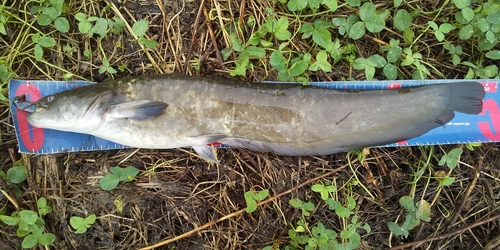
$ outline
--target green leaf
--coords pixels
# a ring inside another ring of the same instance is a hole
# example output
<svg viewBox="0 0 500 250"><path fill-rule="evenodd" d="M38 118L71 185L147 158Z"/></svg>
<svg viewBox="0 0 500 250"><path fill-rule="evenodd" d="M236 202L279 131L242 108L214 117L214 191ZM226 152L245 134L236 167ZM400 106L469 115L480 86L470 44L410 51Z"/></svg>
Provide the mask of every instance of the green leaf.
<svg viewBox="0 0 500 250"><path fill-rule="evenodd" d="M348 205L348 209L353 210L355 208L356 204L355 199L350 196L347 197Z"/></svg>
<svg viewBox="0 0 500 250"><path fill-rule="evenodd" d="M332 66L328 61L328 55L326 51L324 50L320 50L316 56L316 62L313 63L309 68L309 69L313 71L317 71L319 69L323 70L325 72L331 72L332 68Z"/></svg>
<svg viewBox="0 0 500 250"><path fill-rule="evenodd" d="M87 18L85 14L83 13L76 13L74 17L75 17L75 19L81 22L86 21L87 21Z"/></svg>
<svg viewBox="0 0 500 250"><path fill-rule="evenodd" d="M95 214L91 214L87 218L77 217L79 216L74 216L70 218L70 225L76 230L75 233L77 234L81 234L86 232L88 228L90 228L94 223L96 219L96 218Z"/></svg>
<svg viewBox="0 0 500 250"><path fill-rule="evenodd" d="M50 213L52 212L52 208L49 206L42 206L44 207L39 207L38 213L41 215L45 215Z"/></svg>
<svg viewBox="0 0 500 250"><path fill-rule="evenodd" d="M92 28L92 24L88 21L83 21L79 22L78 26L79 32L83 34L87 34L91 29Z"/></svg>
<svg viewBox="0 0 500 250"><path fill-rule="evenodd" d="M376 67L376 68L380 68L384 67L387 63L386 59L378 54L374 54L367 59L375 64L372 65Z"/></svg>
<svg viewBox="0 0 500 250"><path fill-rule="evenodd" d="M61 14L63 10L64 0L51 0L49 1L52 7L53 6L57 11L58 15L60 15Z"/></svg>
<svg viewBox="0 0 500 250"><path fill-rule="evenodd" d="M45 197L40 197L36 202L36 206L39 207L43 207L47 206L47 199L43 198Z"/></svg>
<svg viewBox="0 0 500 250"><path fill-rule="evenodd" d="M55 20L60 14L60 12L54 7L47 7L49 8L44 8L42 11L42 15L45 14L43 15L47 15L49 16L51 20Z"/></svg>
<svg viewBox="0 0 500 250"><path fill-rule="evenodd" d="M274 28L273 32L275 36L278 40L287 40L291 38L291 34L288 30L289 22L287 18L285 17L281 17L275 24L273 28Z"/></svg>
<svg viewBox="0 0 500 250"><path fill-rule="evenodd" d="M355 23L349 28L348 34L351 39L355 40L359 39L364 36L365 32L365 23L360 21L359 21Z"/></svg>
<svg viewBox="0 0 500 250"><path fill-rule="evenodd" d="M473 10L469 7L464 7L466 8L461 9L461 13L463 18L467 21L469 22L474 19L475 14Z"/></svg>
<svg viewBox="0 0 500 250"><path fill-rule="evenodd" d="M133 32L136 36L140 37L144 36L148 28L148 24L147 20L143 19L140 20L136 22L135 22L132 28Z"/></svg>
<svg viewBox="0 0 500 250"><path fill-rule="evenodd" d="M18 213L18 214L21 220L25 222L25 223L30 225L35 224L38 218L38 214L36 212L29 210L23 210Z"/></svg>
<svg viewBox="0 0 500 250"><path fill-rule="evenodd" d="M130 166L126 168L125 168L119 176L120 181L129 181L133 180L140 171L137 168Z"/></svg>
<svg viewBox="0 0 500 250"><path fill-rule="evenodd" d="M315 208L314 204L311 202L307 202L303 204L302 208L302 212L305 216L309 216L310 215L309 211L313 211Z"/></svg>
<svg viewBox="0 0 500 250"><path fill-rule="evenodd" d="M28 235L23 239L21 247L22 246L24 248L31 248L35 246L38 242L38 241L35 235L31 234L32 235Z"/></svg>
<svg viewBox="0 0 500 250"><path fill-rule="evenodd" d="M235 51L242 52L245 48L242 42L242 40L237 37L237 34L233 33L231 33L229 37L231 46Z"/></svg>
<svg viewBox="0 0 500 250"><path fill-rule="evenodd" d="M351 210L349 210L349 209L342 206L340 206L335 209L335 213L339 216L344 218L348 218L351 214Z"/></svg>
<svg viewBox="0 0 500 250"><path fill-rule="evenodd" d="M293 63L289 70L289 74L292 76L297 76L303 74L308 67L308 62L307 62L304 60L300 60L294 63Z"/></svg>
<svg viewBox="0 0 500 250"><path fill-rule="evenodd" d="M375 74L375 67L371 65L367 65L365 69L365 71L366 79L369 80L373 79L373 78Z"/></svg>
<svg viewBox="0 0 500 250"><path fill-rule="evenodd" d="M486 19L489 23L494 24L500 24L500 11L498 11L492 14L487 16Z"/></svg>
<svg viewBox="0 0 500 250"><path fill-rule="evenodd" d="M107 32L108 26L108 20L104 18L101 18L97 19L94 25L89 32L89 35L92 36L93 34L97 34L102 38L104 38Z"/></svg>
<svg viewBox="0 0 500 250"><path fill-rule="evenodd" d="M397 67L390 63L389 63L384 66L383 71L384 76L389 80L393 80L397 79Z"/></svg>
<svg viewBox="0 0 500 250"><path fill-rule="evenodd" d="M302 38L302 39L306 39L310 37L315 30L315 29L313 25L309 23L305 23L300 27L299 32L302 33L303 33Z"/></svg>
<svg viewBox="0 0 500 250"><path fill-rule="evenodd" d="M465 40L467 40L471 38L474 33L474 30L472 25L471 24L467 24L460 29L459 34L460 39Z"/></svg>
<svg viewBox="0 0 500 250"><path fill-rule="evenodd" d="M365 69L367 64L367 63L365 58L356 58L353 63L352 65L354 69L359 70Z"/></svg>
<svg viewBox="0 0 500 250"><path fill-rule="evenodd" d="M281 51L277 50L274 50L270 57L270 65L275 69L281 72L285 70L286 68L286 60Z"/></svg>
<svg viewBox="0 0 500 250"><path fill-rule="evenodd" d="M95 220L96 222L96 218L97 218L95 214L92 214L90 215L86 218L85 218L84 222L86 226L87 224L87 227L90 227L90 225L94 224Z"/></svg>
<svg viewBox="0 0 500 250"><path fill-rule="evenodd" d="M435 31L434 34L437 40L441 42L442 41L444 40L444 34L440 31Z"/></svg>
<svg viewBox="0 0 500 250"><path fill-rule="evenodd" d="M445 34L450 32L450 31L454 29L454 26L448 23L444 23L440 25L439 30L440 31Z"/></svg>
<svg viewBox="0 0 500 250"><path fill-rule="evenodd" d="M402 52L402 48L398 46L397 47L393 47L388 50L387 53L387 61L392 63L397 61L401 58Z"/></svg>
<svg viewBox="0 0 500 250"><path fill-rule="evenodd" d="M408 230L411 230L420 224L422 222L416 217L416 213L415 212L411 212L406 215L404 223L403 223L402 227Z"/></svg>
<svg viewBox="0 0 500 250"><path fill-rule="evenodd" d="M246 75L246 70L251 67L249 60L249 58L248 53L241 53L236 62L236 66L234 70L231 70L230 75L233 76L239 75L244 76Z"/></svg>
<svg viewBox="0 0 500 250"><path fill-rule="evenodd" d="M361 19L362 20L366 22L368 18L371 18L375 16L376 10L376 9L373 3L369 2L365 2L359 9L359 15Z"/></svg>
<svg viewBox="0 0 500 250"><path fill-rule="evenodd" d="M43 6L33 6L32 8L31 6L30 13L35 14L39 13L40 12L46 8Z"/></svg>
<svg viewBox="0 0 500 250"><path fill-rule="evenodd" d="M46 26L50 24L54 19L52 19L52 17L46 14L41 14L37 19L37 23L42 26Z"/></svg>
<svg viewBox="0 0 500 250"><path fill-rule="evenodd" d="M495 65L491 65L484 67L484 68L477 71L477 74L482 78L490 78L496 76L498 73L498 67Z"/></svg>
<svg viewBox="0 0 500 250"><path fill-rule="evenodd" d="M6 177L7 178L9 182L16 184L23 182L27 179L27 174L25 166L16 166L11 168L10 168L7 170Z"/></svg>
<svg viewBox="0 0 500 250"><path fill-rule="evenodd" d="M333 12L337 10L338 6L337 0L323 0L322 3L323 4L325 4L330 10L331 11Z"/></svg>
<svg viewBox="0 0 500 250"><path fill-rule="evenodd" d="M259 59L265 57L266 53L266 51L262 48L254 46L247 46L244 51L248 53L250 59Z"/></svg>
<svg viewBox="0 0 500 250"><path fill-rule="evenodd" d="M57 43L55 39L51 37L41 37L38 43L41 46L45 48L50 48L56 45L57 45Z"/></svg>
<svg viewBox="0 0 500 250"><path fill-rule="evenodd" d="M50 233L45 233L39 236L38 237L38 242L42 245L47 246L51 244L55 241L56 238L54 234Z"/></svg>
<svg viewBox="0 0 500 250"><path fill-rule="evenodd" d="M257 193L254 198L257 201L261 201L265 199L268 195L269 194L269 190L268 189L264 189L266 190L263 190Z"/></svg>
<svg viewBox="0 0 500 250"><path fill-rule="evenodd" d="M117 175L111 174L107 174L99 180L100 186L103 190L111 190L115 188L118 184L120 180L119 179Z"/></svg>
<svg viewBox="0 0 500 250"><path fill-rule="evenodd" d="M470 2L470 0L453 0L453 2L457 8L462 9L466 7L467 6L469 6Z"/></svg>
<svg viewBox="0 0 500 250"><path fill-rule="evenodd" d="M311 188L312 191L316 192L320 192L325 188L324 185L317 183L319 184L314 184Z"/></svg>
<svg viewBox="0 0 500 250"><path fill-rule="evenodd" d="M448 177L444 177L441 182L441 185L445 186L449 186L449 185L453 184L453 183L455 180L455 178L453 177L446 176Z"/></svg>
<svg viewBox="0 0 500 250"><path fill-rule="evenodd" d="M0 22L0 34L7 35L4 23Z"/></svg>
<svg viewBox="0 0 500 250"><path fill-rule="evenodd" d="M500 60L500 50L491 50L493 51L488 51L490 52L486 53L486 57L492 59L496 60Z"/></svg>
<svg viewBox="0 0 500 250"><path fill-rule="evenodd" d="M438 31L439 29L438 25L433 21L428 21L428 24L433 30Z"/></svg>
<svg viewBox="0 0 500 250"><path fill-rule="evenodd" d="M246 213L250 213L254 212L257 208L257 204L255 200L251 199L246 201L247 205L246 209Z"/></svg>
<svg viewBox="0 0 500 250"><path fill-rule="evenodd" d="M401 227L397 224L393 222L388 222L387 224L390 231L396 235L400 236L403 235L406 237L408 236L409 232L405 229Z"/></svg>
<svg viewBox="0 0 500 250"><path fill-rule="evenodd" d="M431 204L424 200L418 202L417 207L418 205L418 209L416 215L417 219L422 220L426 222L428 222L431 220L430 213L431 215L430 205Z"/></svg>
<svg viewBox="0 0 500 250"><path fill-rule="evenodd" d="M320 46L328 50L332 45L332 37L330 31L326 28L331 26L331 24L323 21L321 22L316 21L314 25L315 29L312 34L313 38L314 41Z"/></svg>
<svg viewBox="0 0 500 250"><path fill-rule="evenodd" d="M412 23L412 18L410 14L404 9L399 9L401 10L398 10L394 18L394 25L398 30L403 31L410 27Z"/></svg>
<svg viewBox="0 0 500 250"><path fill-rule="evenodd" d="M487 22L486 18L480 18L477 23L477 27L483 32L489 31L488 30L490 25L488 21Z"/></svg>
<svg viewBox="0 0 500 250"><path fill-rule="evenodd" d="M290 199L289 202L290 205L295 208L302 208L303 204L303 203L300 199L296 198L292 198L294 199Z"/></svg>
<svg viewBox="0 0 500 250"><path fill-rule="evenodd" d="M394 7L398 7L402 4L403 0L395 0L393 1Z"/></svg>
<svg viewBox="0 0 500 250"><path fill-rule="evenodd" d="M361 0L346 0L346 2L348 5L353 7L360 6L361 2Z"/></svg>
<svg viewBox="0 0 500 250"><path fill-rule="evenodd" d="M123 174L124 170L125 169L120 167L114 166L116 167L111 167L110 170L111 173L119 177ZM105 66L109 66L109 62L105 59L103 59L103 65Z"/></svg>
<svg viewBox="0 0 500 250"><path fill-rule="evenodd" d="M290 0L287 5L288 9L291 11L295 11L304 9L307 5L307 1L305 0Z"/></svg>
<svg viewBox="0 0 500 250"><path fill-rule="evenodd" d="M320 6L322 0L308 0L310 8L313 10L317 10Z"/></svg>
<svg viewBox="0 0 500 250"><path fill-rule="evenodd" d="M365 21L366 29L371 32L374 33L376 33L382 31L385 27L385 20L381 17L377 15L370 17L368 17Z"/></svg>
<svg viewBox="0 0 500 250"><path fill-rule="evenodd" d="M414 40L415 36L414 32L410 29L407 29L403 31L403 37L405 42L409 44L412 44Z"/></svg>
<svg viewBox="0 0 500 250"><path fill-rule="evenodd" d="M158 46L158 42L154 40L146 39L144 39L143 42L144 46L149 49L153 49L157 47Z"/></svg>
<svg viewBox="0 0 500 250"><path fill-rule="evenodd" d="M399 199L399 201L400 205L407 209L410 213L411 212L415 211L416 208L415 207L413 198L412 198L408 196L404 196Z"/></svg>
<svg viewBox="0 0 500 250"><path fill-rule="evenodd" d="M14 217L12 216L0 215L0 220L6 224L12 226L16 225L20 222L20 218Z"/></svg>
<svg viewBox="0 0 500 250"><path fill-rule="evenodd" d="M63 33L67 33L69 31L70 25L68 20L64 17L59 17L54 20L54 25L57 30Z"/></svg>

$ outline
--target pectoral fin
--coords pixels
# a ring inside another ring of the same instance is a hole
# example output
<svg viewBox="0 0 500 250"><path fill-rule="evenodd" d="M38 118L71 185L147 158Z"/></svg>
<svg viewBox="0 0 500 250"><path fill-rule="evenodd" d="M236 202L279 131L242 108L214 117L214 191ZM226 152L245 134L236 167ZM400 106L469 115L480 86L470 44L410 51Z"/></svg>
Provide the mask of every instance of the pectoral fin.
<svg viewBox="0 0 500 250"><path fill-rule="evenodd" d="M212 143L219 142L225 138L226 138L226 135L220 134L212 134L208 135L203 135L195 137L193 137L192 147L199 156L206 160L210 162L218 162L215 149L211 146L207 145Z"/></svg>
<svg viewBox="0 0 500 250"><path fill-rule="evenodd" d="M168 105L167 103L155 101L143 100L134 101L117 104L110 106L107 111L107 114L115 118L127 118L139 120L145 120L154 118L163 114Z"/></svg>

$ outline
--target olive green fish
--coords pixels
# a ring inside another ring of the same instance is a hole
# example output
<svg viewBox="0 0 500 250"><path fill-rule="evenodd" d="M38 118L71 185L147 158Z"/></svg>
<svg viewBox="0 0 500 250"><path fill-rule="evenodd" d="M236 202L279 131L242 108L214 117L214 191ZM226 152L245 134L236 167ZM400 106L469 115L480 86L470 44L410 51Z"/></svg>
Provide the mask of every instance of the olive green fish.
<svg viewBox="0 0 500 250"><path fill-rule="evenodd" d="M479 114L482 110L482 100L485 94L483 86L475 82L459 82L393 90L345 91L293 84L269 84L205 77L174 75L151 75L119 79L69 90L45 97L32 105L22 108L31 111L27 120L36 127L89 134L121 144L134 147L159 149L185 147L191 147L203 158L210 161L217 161L214 150L206 144L217 142L230 146L247 148L252 150L273 152L279 155L324 155L352 149L388 144L420 136L437 127L442 126L452 119L455 111L470 114Z"/></svg>

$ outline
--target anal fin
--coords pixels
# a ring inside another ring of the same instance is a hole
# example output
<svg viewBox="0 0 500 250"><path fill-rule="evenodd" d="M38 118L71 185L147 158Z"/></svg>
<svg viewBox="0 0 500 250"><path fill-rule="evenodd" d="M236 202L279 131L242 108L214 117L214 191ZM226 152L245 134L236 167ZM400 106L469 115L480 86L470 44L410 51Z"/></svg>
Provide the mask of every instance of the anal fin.
<svg viewBox="0 0 500 250"><path fill-rule="evenodd" d="M222 134L209 134L207 135L203 135L197 136L192 138L192 146L191 146L199 156L206 160L210 162L218 162L216 155L215 147L207 145L217 142L220 142L226 138L226 135Z"/></svg>
<svg viewBox="0 0 500 250"><path fill-rule="evenodd" d="M218 162L216 154L216 150L212 146L204 145L199 145L197 146L192 146L192 147L199 156L208 161L214 163Z"/></svg>

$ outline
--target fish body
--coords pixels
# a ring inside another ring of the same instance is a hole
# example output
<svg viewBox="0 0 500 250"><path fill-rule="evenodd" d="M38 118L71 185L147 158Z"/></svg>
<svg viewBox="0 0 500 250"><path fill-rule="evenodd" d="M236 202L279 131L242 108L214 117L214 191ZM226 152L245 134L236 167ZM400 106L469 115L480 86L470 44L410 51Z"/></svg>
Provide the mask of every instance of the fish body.
<svg viewBox="0 0 500 250"><path fill-rule="evenodd" d="M152 75L124 78L69 90L45 97L35 103L35 112L28 114L28 121L36 127L90 134L101 138L132 147L161 149L166 148L191 147L202 157L211 161L217 161L213 151L207 144L217 142L236 147L243 147L258 151L267 151L282 155L324 155L357 148L381 145L414 138L445 124L454 117L455 111L470 114L481 113L484 89L481 84L473 82L450 83L392 90L342 91L295 84L268 84L216 78L173 75Z"/></svg>

